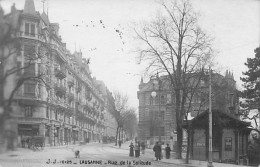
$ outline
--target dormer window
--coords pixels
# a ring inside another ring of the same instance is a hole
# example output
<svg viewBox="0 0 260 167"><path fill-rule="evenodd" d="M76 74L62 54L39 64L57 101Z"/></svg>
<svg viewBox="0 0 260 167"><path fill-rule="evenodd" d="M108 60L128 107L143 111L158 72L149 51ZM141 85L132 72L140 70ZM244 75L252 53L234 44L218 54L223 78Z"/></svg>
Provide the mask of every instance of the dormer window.
<svg viewBox="0 0 260 167"><path fill-rule="evenodd" d="M35 37L35 24L33 23L25 23L25 36L28 36Z"/></svg>

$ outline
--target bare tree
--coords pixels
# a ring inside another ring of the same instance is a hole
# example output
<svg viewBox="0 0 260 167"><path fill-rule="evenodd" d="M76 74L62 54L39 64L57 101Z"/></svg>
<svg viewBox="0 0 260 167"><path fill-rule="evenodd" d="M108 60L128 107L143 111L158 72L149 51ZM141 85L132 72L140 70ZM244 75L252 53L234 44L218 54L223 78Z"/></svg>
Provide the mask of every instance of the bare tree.
<svg viewBox="0 0 260 167"><path fill-rule="evenodd" d="M120 92L116 91L112 94L114 95L115 105L115 109L113 114L115 118L117 123L116 140L115 145L117 145L117 138L120 141L121 140L120 137L121 136L120 133L122 131L124 123L123 120L123 115L127 110L128 96L126 95L122 95Z"/></svg>
<svg viewBox="0 0 260 167"><path fill-rule="evenodd" d="M182 158L181 154L182 148L182 126L185 113L185 106L188 93L188 89L191 77L190 74L200 72L203 67L209 62L212 55L212 50L211 45L212 39L202 30L198 24L198 14L193 11L191 4L187 1L182 2L175 0L171 4L161 3L165 13L160 13L152 20L140 26L140 29L134 28L137 40L142 41L141 49L137 49L140 54L140 62L146 62L147 64L146 72L151 75L157 72L163 75L168 75L174 94L176 102L175 109L176 119L177 141L177 158Z"/></svg>
<svg viewBox="0 0 260 167"><path fill-rule="evenodd" d="M137 118L136 111L134 108L131 108L127 109L125 113L123 113L122 117L124 125L123 123L123 131L124 129L126 133L130 134L130 137L133 138L137 132L138 122Z"/></svg>

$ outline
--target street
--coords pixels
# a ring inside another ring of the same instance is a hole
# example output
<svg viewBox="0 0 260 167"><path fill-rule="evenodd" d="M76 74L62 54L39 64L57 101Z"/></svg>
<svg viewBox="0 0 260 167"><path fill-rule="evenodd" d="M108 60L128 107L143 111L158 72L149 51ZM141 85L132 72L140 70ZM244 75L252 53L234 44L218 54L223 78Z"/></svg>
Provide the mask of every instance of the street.
<svg viewBox="0 0 260 167"><path fill-rule="evenodd" d="M149 166L153 167L158 166L174 166L174 164L169 164L161 162L154 161L153 153L151 149L147 150L145 155L142 155L138 158L133 157L129 157L129 152L128 148L129 143L125 143L120 149L112 144L89 143L91 144L79 146L69 146L57 148L46 148L41 151L34 151L26 149L22 149L21 151L10 152L0 157L0 167L71 167L82 166L86 167L99 166ZM80 158L75 158L73 150L80 149Z"/></svg>

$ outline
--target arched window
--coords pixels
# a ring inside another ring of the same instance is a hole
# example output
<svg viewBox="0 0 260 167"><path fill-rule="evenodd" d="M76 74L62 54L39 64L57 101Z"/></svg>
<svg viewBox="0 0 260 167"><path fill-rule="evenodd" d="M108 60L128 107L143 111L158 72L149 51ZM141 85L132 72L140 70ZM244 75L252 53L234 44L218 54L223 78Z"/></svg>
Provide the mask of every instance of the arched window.
<svg viewBox="0 0 260 167"><path fill-rule="evenodd" d="M161 102L159 103L164 104L165 104L165 99L164 95L162 95L160 100Z"/></svg>
<svg viewBox="0 0 260 167"><path fill-rule="evenodd" d="M150 97L150 105L153 105L154 103L154 99L151 95Z"/></svg>

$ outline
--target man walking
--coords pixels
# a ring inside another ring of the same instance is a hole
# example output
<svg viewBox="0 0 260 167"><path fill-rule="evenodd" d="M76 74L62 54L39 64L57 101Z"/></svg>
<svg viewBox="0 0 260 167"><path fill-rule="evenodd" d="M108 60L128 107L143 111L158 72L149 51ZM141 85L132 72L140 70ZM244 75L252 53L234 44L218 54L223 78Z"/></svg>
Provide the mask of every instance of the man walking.
<svg viewBox="0 0 260 167"><path fill-rule="evenodd" d="M155 151L155 155L156 161L161 160L161 147L157 141L154 147L153 148L154 153Z"/></svg>

